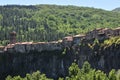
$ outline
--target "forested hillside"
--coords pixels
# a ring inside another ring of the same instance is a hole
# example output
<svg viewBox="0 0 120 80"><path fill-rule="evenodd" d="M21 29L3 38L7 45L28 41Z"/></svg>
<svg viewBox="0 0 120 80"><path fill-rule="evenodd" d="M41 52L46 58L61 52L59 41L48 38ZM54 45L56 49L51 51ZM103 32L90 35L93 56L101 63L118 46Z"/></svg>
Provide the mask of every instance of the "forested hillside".
<svg viewBox="0 0 120 80"><path fill-rule="evenodd" d="M90 8L86 7L66 6L48 5L43 5L27 6L9 5L5 6L0 6L0 44L4 45L9 42L9 33L12 31L16 31L17 33L17 37L18 41L22 42L23 41L36 41L34 42L41 41L49 41L61 39L63 37L67 35L72 35L82 33L84 33L95 28L102 27L107 27L112 28L120 26L120 13L113 12L111 11L107 11L99 9Z"/></svg>

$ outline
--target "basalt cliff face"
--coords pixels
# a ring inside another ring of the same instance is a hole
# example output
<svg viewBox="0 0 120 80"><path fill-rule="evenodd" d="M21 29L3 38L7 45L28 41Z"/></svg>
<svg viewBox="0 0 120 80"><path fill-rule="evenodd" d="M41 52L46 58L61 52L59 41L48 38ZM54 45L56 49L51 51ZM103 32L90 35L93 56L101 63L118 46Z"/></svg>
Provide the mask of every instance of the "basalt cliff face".
<svg viewBox="0 0 120 80"><path fill-rule="evenodd" d="M56 79L59 77L63 77L67 75L68 73L68 69L72 62L76 62L80 68L84 62L85 61L89 61L89 62L93 68L104 70L105 72L109 72L112 69L120 69L120 43L118 44L114 44L114 43L108 46L103 46L99 45L101 44L105 41L102 40L109 38L105 38L103 39L103 36L101 36L102 38L99 38L100 43L99 44L94 42L96 37L91 39L86 40L84 35L80 35L80 36L69 37L65 37L62 41L46 42L32 43L34 42L26 42L10 44L4 47L0 47L0 79L2 80L2 79L4 80L6 76L10 75L15 76L13 75L18 75L25 76L26 73L31 73L38 70L47 75L47 77L50 77Z"/></svg>
<svg viewBox="0 0 120 80"><path fill-rule="evenodd" d="M18 75L25 76L26 73L31 73L35 71L39 70L43 73L44 73L49 77L56 79L59 77L63 77L67 75L68 73L68 69L72 62L76 62L80 68L85 60L89 61L89 62L93 68L104 70L106 72L107 72L114 68L115 69L119 69L120 67L120 47L119 43L118 45L113 44L110 46L105 48L97 44L91 47L85 42L83 42L84 44L72 46L70 47L64 47L61 43L39 44L22 44L24 45L17 44L0 54L0 78L3 79L7 76L10 75ZM42 46L42 47L39 46L43 45ZM50 45L51 44L53 45Z"/></svg>

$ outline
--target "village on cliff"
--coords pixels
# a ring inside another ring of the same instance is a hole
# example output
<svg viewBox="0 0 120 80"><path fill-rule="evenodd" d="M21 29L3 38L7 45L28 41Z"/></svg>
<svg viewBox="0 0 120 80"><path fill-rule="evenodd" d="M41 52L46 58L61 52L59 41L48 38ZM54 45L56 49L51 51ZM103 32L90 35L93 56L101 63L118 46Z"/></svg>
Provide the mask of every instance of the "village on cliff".
<svg viewBox="0 0 120 80"><path fill-rule="evenodd" d="M7 52L5 51L12 52L16 52L23 53L30 52L32 50L38 50L36 51L40 52L44 50L49 50L47 51L52 50L59 50L63 48L64 47L70 47L70 46L79 44L81 40L87 40L96 39L101 40L110 38L116 36L120 36L120 27L114 29L104 28L98 28L88 32L89 33L83 34L79 34L77 35L64 37L62 40L47 42L36 42L38 43L32 42L17 42L16 39L16 32L14 31L10 33L10 43L6 46L0 46L0 53Z"/></svg>

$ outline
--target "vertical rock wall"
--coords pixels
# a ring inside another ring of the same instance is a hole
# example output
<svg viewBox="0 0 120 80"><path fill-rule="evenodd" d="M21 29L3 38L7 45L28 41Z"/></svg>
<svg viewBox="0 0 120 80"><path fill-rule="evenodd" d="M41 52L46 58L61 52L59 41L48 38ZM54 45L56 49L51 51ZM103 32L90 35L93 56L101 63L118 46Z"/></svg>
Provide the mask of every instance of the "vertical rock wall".
<svg viewBox="0 0 120 80"><path fill-rule="evenodd" d="M68 73L68 69L72 62L74 62L78 63L79 67L81 67L85 60L89 61L89 62L93 68L104 70L105 72L109 72L110 70L114 68L115 69L119 69L120 67L120 45L114 45L114 44L106 48L101 47L98 45L96 45L92 48L87 45L81 45L74 48L73 47L69 48L66 48L66 51L64 55L62 49L49 51L43 51L39 52L34 50L27 53L10 52L0 53L0 79L4 79L7 75L13 75L11 76L18 75L25 76L26 73L31 73L35 71L39 70L43 73L44 73L49 77L56 79L59 77L63 77L67 75Z"/></svg>

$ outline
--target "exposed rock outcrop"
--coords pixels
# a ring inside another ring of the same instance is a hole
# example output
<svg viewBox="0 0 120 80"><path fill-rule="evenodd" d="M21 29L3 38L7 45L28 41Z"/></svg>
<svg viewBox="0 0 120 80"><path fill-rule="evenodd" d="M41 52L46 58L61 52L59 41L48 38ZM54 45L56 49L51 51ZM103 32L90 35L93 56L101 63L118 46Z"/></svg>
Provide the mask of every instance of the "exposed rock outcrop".
<svg viewBox="0 0 120 80"><path fill-rule="evenodd" d="M46 44L40 44L44 46L44 48L39 47L40 45L36 44L32 45L34 44L25 45L27 44L20 45L22 44L17 44L10 50L12 51L7 51L3 53L0 54L0 77L1 79L6 77L8 75L18 75L25 76L26 73L31 73L34 71L40 70L41 72L46 74L49 77L56 79L59 77L63 77L68 74L68 69L72 62L74 62L78 63L79 67L81 67L85 60L89 61L89 62L93 68L104 70L105 72L109 72L112 69L119 69L120 67L120 59L119 61L120 55L120 44L116 45L114 45L114 44L106 48L102 47L96 44L93 47L92 49L87 43L82 44L78 46L73 46L66 49L63 55L63 51L64 51L61 46L54 44L56 43L50 43L54 45L52 46L48 45L50 44L44 45ZM46 49L49 47L51 49ZM34 47L34 48L31 47L35 46ZM35 50L38 49L39 48L39 50ZM28 53L23 53L26 52ZM29 46L30 45L32 46ZM13 52L14 51L16 52Z"/></svg>
<svg viewBox="0 0 120 80"><path fill-rule="evenodd" d="M8 44L8 45L4 47L5 46L0 47L1 52L0 53L0 79L4 79L6 76L10 75L15 76L13 75L18 75L25 76L26 73L31 73L34 71L40 70L41 72L46 74L49 77L56 79L59 77L63 77L68 74L68 69L72 62L74 62L78 63L79 67L81 67L85 60L89 61L89 62L93 68L104 70L105 72L109 72L112 69L120 69L120 44L113 44L105 48L104 47L97 44L93 45L94 38L91 38L91 40L86 40L86 36L84 35L75 35L77 36L68 37L64 38L66 39L61 41L47 42L40 42L36 43L30 42L25 42L12 44Z"/></svg>

